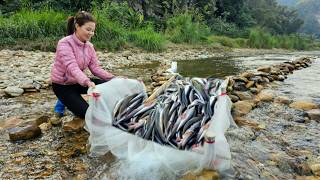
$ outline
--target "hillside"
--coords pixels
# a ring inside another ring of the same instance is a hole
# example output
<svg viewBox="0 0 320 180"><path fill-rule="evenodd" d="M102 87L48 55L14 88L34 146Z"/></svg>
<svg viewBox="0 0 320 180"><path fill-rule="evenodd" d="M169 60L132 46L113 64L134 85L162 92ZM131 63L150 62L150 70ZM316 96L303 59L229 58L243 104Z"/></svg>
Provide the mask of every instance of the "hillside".
<svg viewBox="0 0 320 180"><path fill-rule="evenodd" d="M320 35L320 1L318 0L277 0L277 2L281 5L287 6L292 8L297 9L300 18L304 20L304 24L303 25L300 29L299 31L302 33L313 35L317 36L319 39Z"/></svg>
<svg viewBox="0 0 320 180"><path fill-rule="evenodd" d="M297 3L296 7L298 10L300 16L304 21L304 23L300 30L302 32L308 34L313 34L317 36L318 37L320 37L320 1L318 0L304 0L306 1L301 1Z"/></svg>

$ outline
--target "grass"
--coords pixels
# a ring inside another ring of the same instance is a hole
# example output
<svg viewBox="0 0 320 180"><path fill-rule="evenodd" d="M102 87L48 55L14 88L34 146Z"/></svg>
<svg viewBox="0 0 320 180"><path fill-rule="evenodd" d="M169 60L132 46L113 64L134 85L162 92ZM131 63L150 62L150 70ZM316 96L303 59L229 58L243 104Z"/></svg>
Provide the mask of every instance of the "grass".
<svg viewBox="0 0 320 180"><path fill-rule="evenodd" d="M165 34L168 39L175 43L192 43L190 44L207 42L208 40L208 36L210 32L209 28L204 24L200 22L194 21L192 21L192 15L188 14L180 14L175 16L168 19L166 25L167 23L167 27L165 31Z"/></svg>
<svg viewBox="0 0 320 180"><path fill-rule="evenodd" d="M130 39L133 43L135 45L149 51L161 51L165 48L166 40L163 36L158 33L155 32L152 27L148 27L148 28L131 32L129 36L129 41Z"/></svg>
<svg viewBox="0 0 320 180"><path fill-rule="evenodd" d="M258 48L258 49L263 48L267 49L276 48L293 49L300 50L306 50L311 48L312 41L310 38L301 36L299 35L270 35L272 34L266 32L259 28L255 28L250 31L250 33L247 45L252 48Z"/></svg>
<svg viewBox="0 0 320 180"><path fill-rule="evenodd" d="M297 35L273 35L260 28L252 28L247 38L233 38L225 36L219 36L213 35L209 28L204 23L197 21L189 14L178 14L166 20L166 28L161 32L157 32L151 22L142 22L143 18L138 14L131 12L125 10L129 7L124 4L118 6L105 6L93 9L93 14L96 18L97 22L96 33L92 40L97 49L107 49L112 51L121 49L131 44L148 51L161 51L165 49L170 41L179 44L188 44L208 46L215 46L215 45L233 48L279 48L303 50L313 48L320 49L320 43L310 38ZM67 14L49 9L45 9L34 11L24 9L8 17L4 17L0 16L0 37L2 41L0 45L1 49L5 48L16 49L33 50L54 51L57 41L66 35L66 24ZM110 18L113 10L119 11L119 9L125 18ZM129 23L133 23L132 27Z"/></svg>

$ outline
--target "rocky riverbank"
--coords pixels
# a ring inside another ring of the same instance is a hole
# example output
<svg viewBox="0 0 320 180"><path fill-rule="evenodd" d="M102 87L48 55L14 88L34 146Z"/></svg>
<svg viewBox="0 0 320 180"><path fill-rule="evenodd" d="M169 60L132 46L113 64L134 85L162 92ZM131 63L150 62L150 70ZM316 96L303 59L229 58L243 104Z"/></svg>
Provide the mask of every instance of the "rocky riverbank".
<svg viewBox="0 0 320 180"><path fill-rule="evenodd" d="M56 98L50 87L50 69L54 57L54 53L48 52L35 52L3 50L0 53L0 107L1 111L0 116L0 178L14 179L45 178L45 177L63 179L69 177L88 178L98 174L100 164L109 162L113 159L110 154L102 158L89 158L87 155L87 150L86 146L88 135L84 130L77 133L66 133L60 125L56 125L50 121L53 116L52 109L56 100ZM147 86L151 75L157 71L160 63L166 64L172 60L196 59L223 55L211 50L185 49L177 49L161 53L147 53L132 49L133 50L114 53L98 52L98 54L102 67L117 75L143 79ZM139 71L132 67L140 66ZM17 141L9 141L10 138ZM66 115L66 119L71 117ZM11 129L10 133L7 132Z"/></svg>
<svg viewBox="0 0 320 180"><path fill-rule="evenodd" d="M107 168L114 159L112 155L108 153L105 157L95 158L88 157L86 146L88 135L85 131L75 132L65 132L61 126L50 122L53 114L52 109L56 99L51 90L49 81L50 67L54 57L54 53L1 50L0 55L0 106L1 110L0 119L0 178L9 178L59 178L76 177L80 179L99 178L99 174ZM319 146L307 149L300 146L285 146L295 142L286 140L274 132L273 127L280 123L281 128L286 124L293 129L285 132L296 136L300 141L304 141L303 135L297 134L307 127L311 128L309 137L306 141L312 142L320 136L318 135L311 136L320 129L317 121L319 111L318 104L307 104L303 102L294 102L288 97L278 96L273 93L262 91L263 87L258 86L270 80L264 73L270 73L269 68L261 68L260 72L261 78L251 79L243 74L229 82L236 91L229 93L235 103L236 119L241 128L233 129L227 132L227 137L233 140L230 142L233 155L234 177L257 178L260 173L266 173L260 177L269 178L281 177L286 178L293 178L303 176L314 178L319 175ZM219 56L252 54L266 52L259 52L243 50L235 50L229 53L207 49L187 49L183 48L161 53L145 53L138 50L133 50L116 53L97 52L102 66L117 75L143 79L147 86L152 84L150 77L160 71L174 60L200 59ZM311 109L305 116L299 115L302 119L292 119L286 117L267 123L266 117L274 118L278 115L298 113L291 108L303 109L302 114ZM34 138L30 140L9 141L8 129L13 127L20 128L20 132L33 132L29 134L16 134L15 139ZM259 114L267 113L259 121L248 119L258 109L268 109ZM290 76L291 69L287 66L288 73L278 74L276 80L284 80L286 76ZM271 88L282 84L277 81L265 86ZM207 177L216 177L214 173L206 173ZM242 142L247 146L243 149L238 147ZM261 149L258 154L254 154L254 148ZM261 151L269 152L265 157ZM256 107L253 111L246 111L246 107L251 110ZM278 174L273 174L279 171L286 171ZM138 70L133 67L143 67ZM256 146L262 142L263 146ZM294 69L299 69L294 64ZM274 106L277 102L280 106Z"/></svg>

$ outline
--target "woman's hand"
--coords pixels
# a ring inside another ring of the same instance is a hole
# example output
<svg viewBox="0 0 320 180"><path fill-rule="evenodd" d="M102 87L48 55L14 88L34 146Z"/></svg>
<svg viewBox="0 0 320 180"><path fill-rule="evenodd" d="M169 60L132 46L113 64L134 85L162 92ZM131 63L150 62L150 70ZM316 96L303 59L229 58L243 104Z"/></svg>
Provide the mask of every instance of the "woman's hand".
<svg viewBox="0 0 320 180"><path fill-rule="evenodd" d="M89 83L88 81L88 87L96 88L95 87L95 83L90 81Z"/></svg>

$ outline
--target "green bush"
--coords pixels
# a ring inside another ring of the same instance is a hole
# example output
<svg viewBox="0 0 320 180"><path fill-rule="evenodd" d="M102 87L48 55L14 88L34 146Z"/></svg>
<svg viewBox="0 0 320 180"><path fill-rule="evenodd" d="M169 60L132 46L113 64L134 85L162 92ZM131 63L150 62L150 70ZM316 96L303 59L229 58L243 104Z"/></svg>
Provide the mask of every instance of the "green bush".
<svg viewBox="0 0 320 180"><path fill-rule="evenodd" d="M276 44L276 39L271 34L266 32L259 28L253 28L255 29L251 29L250 31L248 43L249 46L255 48L264 48L269 49L275 47L277 43Z"/></svg>
<svg viewBox="0 0 320 180"><path fill-rule="evenodd" d="M207 37L210 33L209 29L206 25L199 22L193 22L192 20L192 16L189 14L182 14L178 15L168 19L166 23L167 25L167 29L166 27L165 33L169 40L170 40L175 43L192 43L207 42Z"/></svg>
<svg viewBox="0 0 320 180"><path fill-rule="evenodd" d="M214 21L214 23L210 25L211 30L217 35L233 36L237 36L239 30L235 24L225 22L225 21L220 18L216 18Z"/></svg>
<svg viewBox="0 0 320 180"><path fill-rule="evenodd" d="M235 41L238 46L243 48L248 47L248 43L247 45L248 41L249 40L242 38L236 38Z"/></svg>
<svg viewBox="0 0 320 180"><path fill-rule="evenodd" d="M145 29L134 31L129 35L129 40L134 42L133 43L137 46L140 47L149 51L160 51L164 49L166 39L158 33L153 30L153 28L149 27L148 27Z"/></svg>
<svg viewBox="0 0 320 180"><path fill-rule="evenodd" d="M97 7L94 7L95 10L98 11L100 15L110 20L110 21L115 22L126 28L133 29L141 27L143 23L143 15L140 13L135 11L130 7L128 6L127 2L120 3L107 1L102 4L101 8Z"/></svg>
<svg viewBox="0 0 320 180"><path fill-rule="evenodd" d="M209 40L211 43L215 43L215 44L217 43L223 46L230 47L240 47L235 40L235 39L230 38L225 36L211 36L210 35Z"/></svg>
<svg viewBox="0 0 320 180"><path fill-rule="evenodd" d="M96 28L95 35L92 40L96 47L100 49L104 49L106 48L110 50L116 50L121 49L122 46L126 43L127 31L118 24L111 21L97 14L95 14L97 19L97 23Z"/></svg>

